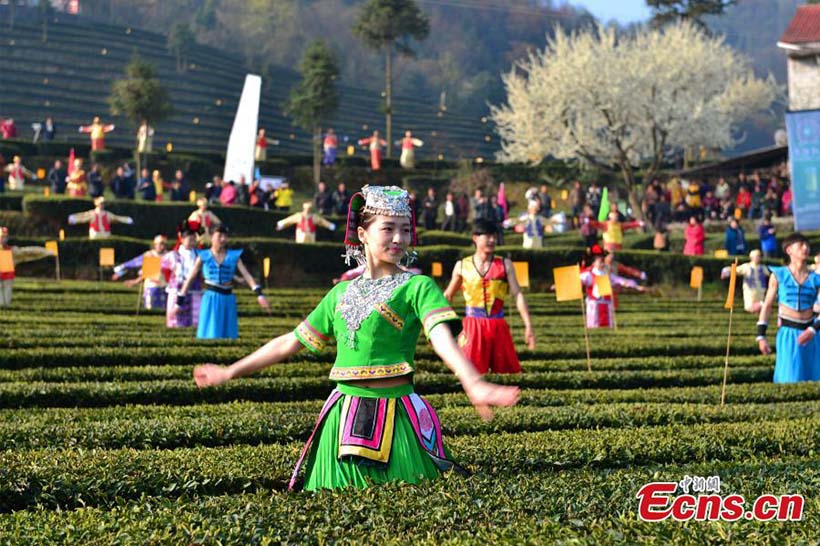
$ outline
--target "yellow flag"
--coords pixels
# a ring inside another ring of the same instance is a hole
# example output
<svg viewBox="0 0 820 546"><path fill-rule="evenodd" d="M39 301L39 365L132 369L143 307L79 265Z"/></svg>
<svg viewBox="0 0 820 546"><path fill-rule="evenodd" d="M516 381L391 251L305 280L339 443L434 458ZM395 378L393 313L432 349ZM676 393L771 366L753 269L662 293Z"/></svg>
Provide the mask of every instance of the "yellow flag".
<svg viewBox="0 0 820 546"><path fill-rule="evenodd" d="M714 251L714 256L717 258L728 258L729 256L728 251L724 249L718 249Z"/></svg>
<svg viewBox="0 0 820 546"><path fill-rule="evenodd" d="M594 278L598 293L600 297L611 296L613 292L611 283L609 275L596 275Z"/></svg>
<svg viewBox="0 0 820 546"><path fill-rule="evenodd" d="M115 257L114 248L99 248L99 267L113 267L115 264Z"/></svg>
<svg viewBox="0 0 820 546"><path fill-rule="evenodd" d="M348 156L352 156L355 155L355 147L352 145L348 145L346 149L346 152Z"/></svg>
<svg viewBox="0 0 820 546"><path fill-rule="evenodd" d="M580 269L578 265L553 268L555 282L556 296L556 301L567 301L579 299L583 297L582 287L580 277Z"/></svg>
<svg viewBox="0 0 820 546"><path fill-rule="evenodd" d="M161 273L161 257L155 256L146 256L143 258L142 275L143 279L150 280L159 280Z"/></svg>
<svg viewBox="0 0 820 546"><path fill-rule="evenodd" d="M567 200L569 196L569 192L565 189L561 191L561 198L564 202L565 201Z"/></svg>
<svg viewBox="0 0 820 546"><path fill-rule="evenodd" d="M270 257L265 257L263 260L263 268L264 278L268 278L270 273L270 269L271 263Z"/></svg>
<svg viewBox="0 0 820 546"><path fill-rule="evenodd" d="M0 273L14 273L15 270L13 258L13 254L12 250L0 250Z"/></svg>
<svg viewBox="0 0 820 546"><path fill-rule="evenodd" d="M530 287L529 270L529 262L513 262L513 264L517 280L520 287Z"/></svg>
<svg viewBox="0 0 820 546"><path fill-rule="evenodd" d="M737 263L735 260L731 267L730 281L729 286L727 297L724 307L726 309L732 309L734 306L735 294L737 271L736 273Z"/></svg>
<svg viewBox="0 0 820 546"><path fill-rule="evenodd" d="M191 190L189 194L189 201L193 203L195 203L197 199L197 195L196 191L192 190Z"/></svg>
<svg viewBox="0 0 820 546"><path fill-rule="evenodd" d="M702 286L703 278L703 268L699 266L694 266L691 271L690 278L690 288L698 288Z"/></svg>
<svg viewBox="0 0 820 546"><path fill-rule="evenodd" d="M50 251L51 252L56 256L59 254L57 241L46 241L45 246L46 250Z"/></svg>
<svg viewBox="0 0 820 546"><path fill-rule="evenodd" d="M442 277L443 275L443 266L441 262L434 262L432 263L432 267L431 276L434 277Z"/></svg>
<svg viewBox="0 0 820 546"><path fill-rule="evenodd" d="M63 229L60 229L59 232L59 239L60 241L64 241L65 239L65 233Z"/></svg>
<svg viewBox="0 0 820 546"><path fill-rule="evenodd" d="M45 197L49 197L50 195L50 188L48 187L44 187L43 189L43 193Z"/></svg>

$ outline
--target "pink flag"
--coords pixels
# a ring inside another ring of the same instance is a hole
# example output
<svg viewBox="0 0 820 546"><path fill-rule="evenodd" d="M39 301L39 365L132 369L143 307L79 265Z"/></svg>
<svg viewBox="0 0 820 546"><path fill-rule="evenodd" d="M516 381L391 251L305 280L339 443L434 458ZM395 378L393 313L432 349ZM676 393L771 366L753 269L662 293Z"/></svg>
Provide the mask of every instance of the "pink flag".
<svg viewBox="0 0 820 546"><path fill-rule="evenodd" d="M504 219L506 220L508 217L508 204L506 199L504 183L503 182L499 184L499 188L497 198L498 204L503 208L504 212Z"/></svg>
<svg viewBox="0 0 820 546"><path fill-rule="evenodd" d="M71 148L68 160L67 172L69 176L74 172L74 168L75 154L74 148Z"/></svg>

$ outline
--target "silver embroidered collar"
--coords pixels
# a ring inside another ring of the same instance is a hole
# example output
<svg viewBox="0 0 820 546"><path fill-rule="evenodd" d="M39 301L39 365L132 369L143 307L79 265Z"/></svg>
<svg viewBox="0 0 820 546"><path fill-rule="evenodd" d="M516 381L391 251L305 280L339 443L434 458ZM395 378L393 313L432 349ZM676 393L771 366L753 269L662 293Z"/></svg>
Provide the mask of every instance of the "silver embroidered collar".
<svg viewBox="0 0 820 546"><path fill-rule="evenodd" d="M377 304L387 302L392 296L394 291L410 279L415 274L408 272L402 272L394 275L382 277L378 279L371 279L360 276L349 283L346 289L339 299L338 308L348 330L347 346L355 350L356 333L364 321L375 309Z"/></svg>

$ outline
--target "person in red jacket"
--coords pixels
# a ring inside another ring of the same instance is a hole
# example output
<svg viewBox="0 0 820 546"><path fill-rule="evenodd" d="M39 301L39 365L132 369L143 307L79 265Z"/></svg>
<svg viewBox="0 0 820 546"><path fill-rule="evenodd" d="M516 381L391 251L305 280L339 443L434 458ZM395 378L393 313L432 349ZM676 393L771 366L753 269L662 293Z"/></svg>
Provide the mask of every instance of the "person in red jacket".
<svg viewBox="0 0 820 546"><path fill-rule="evenodd" d="M751 194L745 186L741 185L738 193L736 199L736 207L741 211L742 217L746 216L751 206Z"/></svg>
<svg viewBox="0 0 820 546"><path fill-rule="evenodd" d="M698 220L696 216L692 216L689 220L689 224L685 231L685 244L683 254L690 256L699 256L704 254L705 230L703 226Z"/></svg>

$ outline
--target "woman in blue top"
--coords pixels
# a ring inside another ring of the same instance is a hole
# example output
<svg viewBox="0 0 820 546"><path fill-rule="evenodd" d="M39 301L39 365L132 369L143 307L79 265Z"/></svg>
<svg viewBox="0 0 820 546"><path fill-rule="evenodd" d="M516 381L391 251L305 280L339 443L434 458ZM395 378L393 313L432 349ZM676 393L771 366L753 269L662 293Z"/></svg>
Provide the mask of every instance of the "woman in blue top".
<svg viewBox="0 0 820 546"><path fill-rule="evenodd" d="M240 259L242 249L227 249L228 230L223 224L213 229L211 236L211 249L198 252L198 256L190 273L183 286L177 295L177 304L182 305L185 301L188 289L198 276L201 269L204 279L204 293L201 301L199 322L197 328L197 338L201 339L238 338L237 306L232 283L237 270L256 294L259 304L267 310L269 305L263 294L261 288L254 280Z"/></svg>
<svg viewBox="0 0 820 546"><path fill-rule="evenodd" d="M787 266L771 267L772 275L769 280L768 291L759 315L757 340L761 353L766 354L772 353L765 336L771 307L776 296L779 304L778 313L779 328L776 339L777 356L774 377L774 383L787 383L805 381L820 380L820 349L816 334L820 326L820 322L815 315L814 308L820 289L820 274L809 270L807 262L809 254L809 243L806 237L799 233L793 233L783 241L784 260Z"/></svg>

